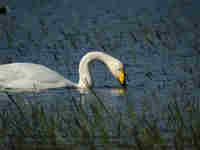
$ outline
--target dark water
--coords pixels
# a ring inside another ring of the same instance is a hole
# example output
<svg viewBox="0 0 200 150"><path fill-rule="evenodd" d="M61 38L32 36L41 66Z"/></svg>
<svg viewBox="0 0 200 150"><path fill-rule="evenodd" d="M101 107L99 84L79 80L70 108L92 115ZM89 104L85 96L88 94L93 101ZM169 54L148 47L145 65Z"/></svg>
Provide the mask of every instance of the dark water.
<svg viewBox="0 0 200 150"><path fill-rule="evenodd" d="M198 61L195 50L191 48L190 42L195 35L191 30L175 34L174 31L179 30L177 26L171 25L171 16L167 16L169 11L168 7L173 6L169 1L164 4L157 1L116 1L112 0L108 1L67 1L63 0L57 1L50 0L36 1L20 1L20 3L14 0L8 3L10 10L7 16L0 16L2 28L1 31L0 50L1 64L12 62L29 62L43 64L56 71L74 82L78 82L78 65L82 56L91 51L103 51L117 58L123 62L126 68L128 86L126 91L122 93L116 90L104 88L97 88L96 92L104 101L107 104L115 106L120 109L124 102L136 103L135 107L139 110L139 105L140 99L146 95L149 98L145 100L154 103L152 93L156 91L161 105L167 103L169 93L175 89L178 91L177 85L177 81L184 81L191 80L192 75L184 71L183 64L190 64L192 68ZM25 96L28 100L38 101L45 104L56 103L64 103L70 101L74 96L77 100L81 99L85 101L92 101L93 97L91 93L80 93L80 91L65 89L59 89L55 90L51 90L38 93L18 93L13 95ZM108 85L111 87L120 87L118 82L114 78L108 70L102 63L97 61L92 64L91 68L94 81L96 87L101 87ZM168 31L170 25L173 29L167 35L166 41L170 43L170 47L164 46L156 37L151 37L157 46L153 46L141 38L145 34L141 31L147 26L151 29L153 25L160 24L159 29ZM185 23L184 27L192 29L192 22L189 21L185 15L180 12L177 20L181 23ZM136 33L136 41L131 37L130 32ZM6 95L2 93L1 101L7 100ZM161 22L161 18L167 21L163 25ZM189 16L193 15L191 10L190 13L185 13ZM144 24L139 26L138 22ZM193 91L198 93L199 89ZM9 31L7 35L5 31ZM159 110L159 108L154 109Z"/></svg>

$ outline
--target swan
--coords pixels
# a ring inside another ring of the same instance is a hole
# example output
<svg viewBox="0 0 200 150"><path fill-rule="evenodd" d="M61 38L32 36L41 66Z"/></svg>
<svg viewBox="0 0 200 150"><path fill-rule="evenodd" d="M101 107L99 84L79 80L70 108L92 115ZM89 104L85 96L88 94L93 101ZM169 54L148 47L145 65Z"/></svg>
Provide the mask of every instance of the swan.
<svg viewBox="0 0 200 150"><path fill-rule="evenodd" d="M99 60L103 62L108 68L115 78L120 81L121 86L125 86L125 76L123 64L117 59L107 54L102 52L94 51L95 52L90 52L85 55L81 60L79 66L79 81L78 83L74 83L69 80L65 79L63 76L56 72L50 69L43 65L31 63L13 63L0 65L0 87L4 89L20 89L27 90L34 89L39 90L53 88L60 88L64 87L77 88L90 88L92 85L92 79L90 73L89 65L91 61L95 60Z"/></svg>

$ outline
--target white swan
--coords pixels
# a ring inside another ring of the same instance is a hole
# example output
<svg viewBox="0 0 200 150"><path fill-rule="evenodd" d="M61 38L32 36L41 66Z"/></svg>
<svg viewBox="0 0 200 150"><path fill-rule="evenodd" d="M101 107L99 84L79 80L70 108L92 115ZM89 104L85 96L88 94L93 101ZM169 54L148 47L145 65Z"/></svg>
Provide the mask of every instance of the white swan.
<svg viewBox="0 0 200 150"><path fill-rule="evenodd" d="M89 67L89 63L93 60L99 60L103 61L111 72L115 77L117 79L120 81L121 85L125 85L125 75L123 69L123 64L118 60L109 55L102 52L90 52L82 58L80 63L79 66L79 80L78 84L72 82L64 78L63 76L56 72L42 65L30 63L16 63L6 64L0 65L0 87L3 88L8 89L6 88L13 89L21 89L25 90L36 89L38 90L52 88L66 87L79 88L87 88L92 86L92 80L90 74Z"/></svg>

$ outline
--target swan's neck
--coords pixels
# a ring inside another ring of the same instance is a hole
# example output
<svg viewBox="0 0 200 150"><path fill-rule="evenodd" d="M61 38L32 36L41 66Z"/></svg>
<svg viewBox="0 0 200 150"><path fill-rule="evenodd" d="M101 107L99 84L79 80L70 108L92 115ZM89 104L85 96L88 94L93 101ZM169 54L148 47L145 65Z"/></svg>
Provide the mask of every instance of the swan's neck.
<svg viewBox="0 0 200 150"><path fill-rule="evenodd" d="M89 53L82 58L80 63L79 66L79 78L78 87L83 88L87 88L92 86L92 79L90 73L89 65L91 61L95 60L99 60L105 63L105 64L109 64L108 63L107 61L109 60L108 57L110 58L112 57L108 55L101 52L91 52Z"/></svg>

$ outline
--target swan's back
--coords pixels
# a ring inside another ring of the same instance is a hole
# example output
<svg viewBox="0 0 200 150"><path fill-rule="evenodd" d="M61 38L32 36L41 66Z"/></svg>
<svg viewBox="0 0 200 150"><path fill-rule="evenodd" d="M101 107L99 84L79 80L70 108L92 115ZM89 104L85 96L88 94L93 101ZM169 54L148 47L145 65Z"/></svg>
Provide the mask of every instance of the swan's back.
<svg viewBox="0 0 200 150"><path fill-rule="evenodd" d="M0 65L0 85L1 87L10 88L22 88L24 89L29 88L44 89L49 88L64 87L67 83L69 87L72 83L56 72L42 65L29 63L11 63L13 64L8 64Z"/></svg>

